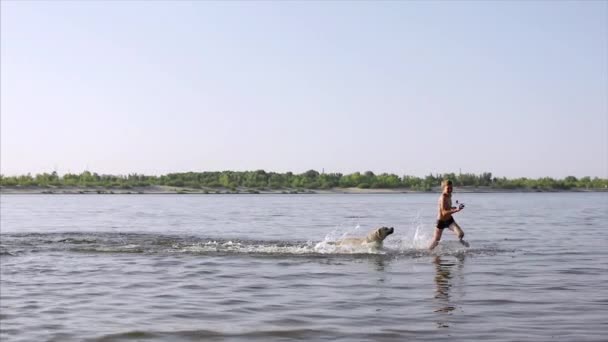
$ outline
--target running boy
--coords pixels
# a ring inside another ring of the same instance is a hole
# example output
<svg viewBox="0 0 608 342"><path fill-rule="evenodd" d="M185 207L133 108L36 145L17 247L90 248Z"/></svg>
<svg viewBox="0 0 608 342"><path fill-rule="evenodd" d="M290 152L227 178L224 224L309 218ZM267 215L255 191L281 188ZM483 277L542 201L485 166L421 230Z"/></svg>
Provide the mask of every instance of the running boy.
<svg viewBox="0 0 608 342"><path fill-rule="evenodd" d="M464 209L464 205L462 204L458 207L452 207L451 195L453 190L453 185L451 180L444 180L441 185L443 190L438 202L439 206L438 217L433 239L429 247L430 250L434 249L438 244L441 238L442 234L444 228L448 228L456 233L460 242L464 245L468 247L468 243L463 240L464 233L460 226L455 221L452 215Z"/></svg>

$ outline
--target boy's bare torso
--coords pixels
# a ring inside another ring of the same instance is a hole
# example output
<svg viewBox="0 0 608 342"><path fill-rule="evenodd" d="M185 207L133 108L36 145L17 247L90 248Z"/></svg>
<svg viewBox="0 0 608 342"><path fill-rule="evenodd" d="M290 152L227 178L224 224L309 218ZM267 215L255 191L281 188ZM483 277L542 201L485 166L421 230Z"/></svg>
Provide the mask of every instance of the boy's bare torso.
<svg viewBox="0 0 608 342"><path fill-rule="evenodd" d="M438 203L438 217L437 215L438 220L446 220L452 217L450 211L452 207L452 205L451 194L442 193L439 198Z"/></svg>

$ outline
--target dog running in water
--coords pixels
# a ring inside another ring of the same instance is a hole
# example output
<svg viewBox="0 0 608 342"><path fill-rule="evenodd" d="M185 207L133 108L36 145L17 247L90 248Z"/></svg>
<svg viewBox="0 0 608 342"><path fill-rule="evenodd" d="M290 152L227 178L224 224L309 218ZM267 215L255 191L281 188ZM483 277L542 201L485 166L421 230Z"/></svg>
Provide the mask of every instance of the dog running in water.
<svg viewBox="0 0 608 342"><path fill-rule="evenodd" d="M370 245L374 245L374 247L382 247L383 241L390 235L394 233L394 227L383 227L385 226L372 230L366 237L362 238L347 238L339 240L336 243L337 246L353 246Z"/></svg>

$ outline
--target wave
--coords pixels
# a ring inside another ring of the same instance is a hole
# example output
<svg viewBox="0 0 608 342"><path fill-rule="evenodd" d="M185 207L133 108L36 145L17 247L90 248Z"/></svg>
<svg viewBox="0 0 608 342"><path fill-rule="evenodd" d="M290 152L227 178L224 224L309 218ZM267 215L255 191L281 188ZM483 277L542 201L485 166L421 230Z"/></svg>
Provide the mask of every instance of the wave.
<svg viewBox="0 0 608 342"><path fill-rule="evenodd" d="M454 255L473 254L478 255L511 252L484 242L482 246L467 248L455 241L445 241L433 252L427 251L428 237L415 234L411 237L386 239L382 249L364 245L358 246L339 246L335 242L343 237L332 232L319 241L288 241L274 240L228 239L213 237L161 235L155 234L121 233L75 233L66 233L2 234L0 249L0 256L15 256L25 253L36 253L48 251L62 251L78 253L126 253L151 254L231 255L286 256L297 256L320 257L334 255L380 255L388 257L420 257L439 254L444 255Z"/></svg>
<svg viewBox="0 0 608 342"><path fill-rule="evenodd" d="M237 341L257 341L280 340L314 340L341 339L348 338L348 340L375 340L398 341L403 340L403 333L410 334L416 333L420 337L420 332L412 330L398 329L392 329L392 331L382 332L368 332L364 333L331 329L293 328L291 329L271 329L247 331L238 331L226 332L215 330L188 330L166 331L144 331L136 330L119 333L105 335L97 338L90 339L90 341L102 342L109 341L126 341L139 340L164 341L168 340L177 341L198 341L203 340L222 341L226 340Z"/></svg>

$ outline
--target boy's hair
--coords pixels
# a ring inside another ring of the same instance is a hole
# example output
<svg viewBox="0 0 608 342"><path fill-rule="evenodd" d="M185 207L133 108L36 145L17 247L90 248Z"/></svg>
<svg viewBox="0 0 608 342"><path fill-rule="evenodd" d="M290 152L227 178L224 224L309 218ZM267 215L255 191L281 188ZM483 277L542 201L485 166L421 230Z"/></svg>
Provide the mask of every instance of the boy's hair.
<svg viewBox="0 0 608 342"><path fill-rule="evenodd" d="M450 185L450 186L453 185L452 181L448 179L444 179L446 180L443 180L441 184L442 188L447 186Z"/></svg>

